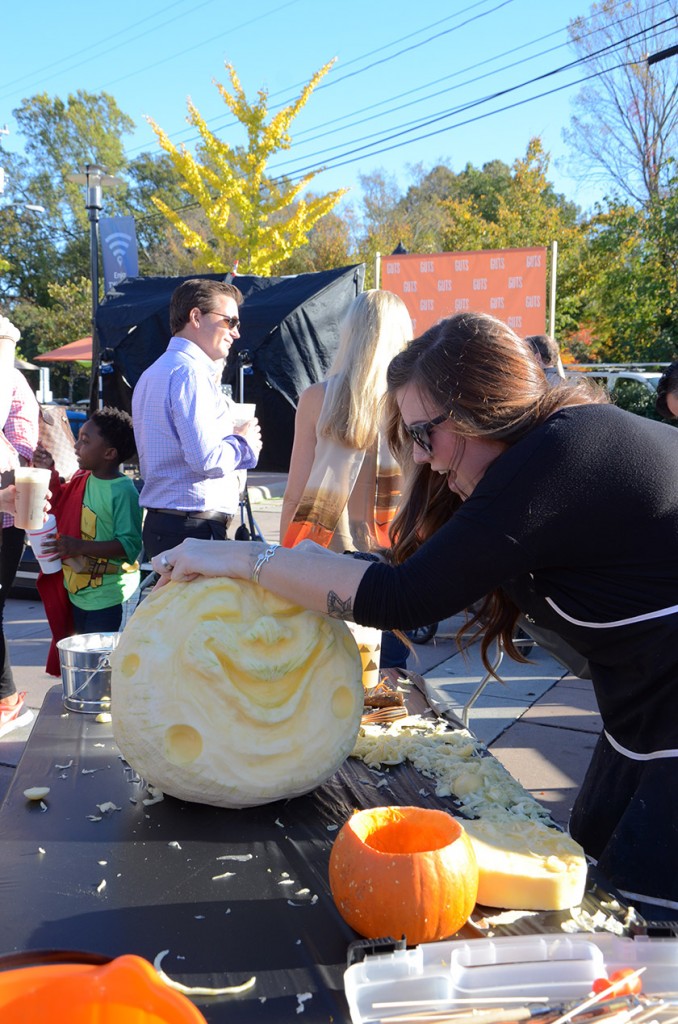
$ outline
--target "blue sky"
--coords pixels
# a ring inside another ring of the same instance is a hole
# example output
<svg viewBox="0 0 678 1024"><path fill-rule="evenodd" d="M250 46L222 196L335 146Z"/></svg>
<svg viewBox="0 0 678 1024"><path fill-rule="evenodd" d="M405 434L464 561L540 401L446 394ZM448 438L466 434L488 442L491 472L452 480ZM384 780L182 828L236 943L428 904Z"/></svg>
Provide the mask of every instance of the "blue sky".
<svg viewBox="0 0 678 1024"><path fill-rule="evenodd" d="M294 174L323 162L328 168L313 183L318 190L351 187L350 199L359 199L359 177L382 169L405 188L417 163L427 169L444 160L457 172L469 162L477 166L495 158L510 163L524 154L530 137L539 135L552 158L550 177L557 189L586 209L607 191L601 182L580 182L568 173L562 129L568 125L582 69L571 69L530 84L524 83L566 65L575 56L567 44L567 21L590 12L587 0L430 0L420 6L413 0L262 0L235 7L224 0L119 0L114 4L77 4L70 0L35 0L6 6L2 19L3 58L0 70L0 125L11 129L2 144L12 149L21 147L12 112L23 98L44 91L64 98L78 89L109 92L136 123L136 131L124 140L130 157L158 146L144 115L150 115L174 140L191 146L196 133L186 123L186 99L190 96L212 129L237 145L244 139L212 81L228 82L223 62L232 61L250 100L260 88L268 89L271 107L292 100L316 70L336 55L338 62L292 126L293 150L272 160L270 170ZM476 102L504 90L512 90L488 102Z"/></svg>

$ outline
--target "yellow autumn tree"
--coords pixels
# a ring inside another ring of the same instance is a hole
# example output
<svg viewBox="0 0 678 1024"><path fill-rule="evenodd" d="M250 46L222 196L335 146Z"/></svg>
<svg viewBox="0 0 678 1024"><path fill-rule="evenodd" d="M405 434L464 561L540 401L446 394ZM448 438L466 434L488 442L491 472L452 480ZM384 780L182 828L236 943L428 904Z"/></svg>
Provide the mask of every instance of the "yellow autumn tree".
<svg viewBox="0 0 678 1024"><path fill-rule="evenodd" d="M184 183L184 187L200 209L199 224L194 216L186 219L157 197L152 200L182 236L185 246L192 251L196 268L218 272L226 269L225 260L238 263L240 272L266 275L308 241L308 235L313 226L339 202L346 189L306 198L301 195L319 170L308 173L296 183L267 175L266 168L272 154L291 148L290 124L307 102L317 85L334 64L333 60L314 74L297 99L269 118L267 90L259 89L257 102L249 104L234 68L227 63L231 89L214 82L229 109L246 130L247 147L234 147L212 134L193 102L188 101L188 120L200 134L199 160L182 145L179 149L152 119L148 119L162 147L170 156Z"/></svg>

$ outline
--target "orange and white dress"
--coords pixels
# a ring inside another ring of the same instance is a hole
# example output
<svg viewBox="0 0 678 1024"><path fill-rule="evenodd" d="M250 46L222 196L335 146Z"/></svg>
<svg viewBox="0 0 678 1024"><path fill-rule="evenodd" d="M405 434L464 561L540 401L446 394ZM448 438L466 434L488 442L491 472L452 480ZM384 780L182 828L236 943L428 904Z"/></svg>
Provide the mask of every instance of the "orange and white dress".
<svg viewBox="0 0 678 1024"><path fill-rule="evenodd" d="M313 464L305 488L283 540L284 547L292 547L307 538L335 551L369 551L390 547L389 530L400 500L401 490L400 468L391 455L383 431L379 433L376 443L370 449L356 450L320 434L316 426L316 444ZM332 378L326 383L324 403L331 400L334 382Z"/></svg>

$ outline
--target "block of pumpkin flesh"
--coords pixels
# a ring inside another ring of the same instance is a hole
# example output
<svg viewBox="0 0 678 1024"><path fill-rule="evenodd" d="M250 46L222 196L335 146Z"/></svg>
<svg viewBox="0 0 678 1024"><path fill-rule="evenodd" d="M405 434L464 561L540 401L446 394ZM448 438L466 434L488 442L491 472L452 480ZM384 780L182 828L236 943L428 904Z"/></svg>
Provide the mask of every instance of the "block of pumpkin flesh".
<svg viewBox="0 0 678 1024"><path fill-rule="evenodd" d="M302 609L253 583L221 578L203 578L185 583L172 583L152 593L136 610L121 635L112 663L112 714L115 739L125 759L146 780L162 792L185 800L232 808L252 806L307 793L330 777L353 750L363 710L362 666L355 642L344 622Z"/></svg>
<svg viewBox="0 0 678 1024"><path fill-rule="evenodd" d="M494 820L474 819L463 823L474 849L479 872L478 903L492 907L525 910L563 910L580 904L584 894L587 872L584 850L568 835L539 821L511 820L508 816Z"/></svg>

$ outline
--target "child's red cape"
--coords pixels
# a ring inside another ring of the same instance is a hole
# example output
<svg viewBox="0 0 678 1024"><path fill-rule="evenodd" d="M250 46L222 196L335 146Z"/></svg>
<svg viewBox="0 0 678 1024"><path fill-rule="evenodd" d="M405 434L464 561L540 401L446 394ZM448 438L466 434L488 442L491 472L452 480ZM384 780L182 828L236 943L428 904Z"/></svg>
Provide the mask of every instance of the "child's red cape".
<svg viewBox="0 0 678 1024"><path fill-rule="evenodd" d="M62 570L56 573L46 574L39 572L37 583L37 588L43 603L52 635L52 639L46 663L46 673L56 676L60 676L60 661L56 642L74 634L74 626L70 599L64 585ZM90 471L77 471L67 484L62 485L57 474L53 472L50 487L52 493L51 506L57 521L58 532L70 536L81 537L81 513L86 483Z"/></svg>

